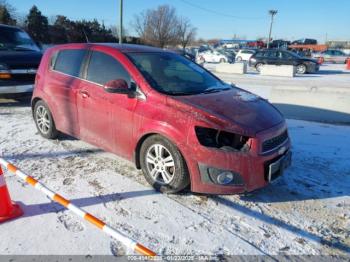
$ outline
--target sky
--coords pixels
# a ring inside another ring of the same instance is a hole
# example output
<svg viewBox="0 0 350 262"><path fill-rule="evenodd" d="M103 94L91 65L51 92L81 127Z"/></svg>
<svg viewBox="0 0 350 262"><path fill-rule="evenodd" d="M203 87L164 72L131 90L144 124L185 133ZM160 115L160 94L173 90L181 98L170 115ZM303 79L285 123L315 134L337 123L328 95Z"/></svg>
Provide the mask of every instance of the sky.
<svg viewBox="0 0 350 262"><path fill-rule="evenodd" d="M231 39L236 35L246 39L254 39L267 36L269 28L270 18L267 10L274 9L278 10L275 20L272 35L273 39L282 39L293 40L303 38L314 38L322 42L326 40L350 40L350 0L251 0L247 1L241 0L124 0L124 24L129 34L134 34L131 24L135 15L140 13L144 10L156 7L163 4L167 4L175 7L179 15L188 17L197 29L197 36L206 39L212 38ZM108 25L114 25L118 23L119 9L119 0L102 0L98 1L88 0L7 0L17 11L21 15L25 15L34 3L49 19L57 14L64 15L71 19L95 19Z"/></svg>

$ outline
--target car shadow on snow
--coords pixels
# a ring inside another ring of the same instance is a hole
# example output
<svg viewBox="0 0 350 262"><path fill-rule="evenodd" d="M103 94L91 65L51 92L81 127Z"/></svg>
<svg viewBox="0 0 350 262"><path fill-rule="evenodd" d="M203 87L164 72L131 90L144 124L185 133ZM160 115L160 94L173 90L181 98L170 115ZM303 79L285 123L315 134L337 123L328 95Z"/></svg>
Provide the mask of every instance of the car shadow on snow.
<svg viewBox="0 0 350 262"><path fill-rule="evenodd" d="M71 203L77 206L82 209L86 207L104 204L111 202L119 201L133 198L142 197L152 195L161 194L153 189L147 190L134 191L126 192L114 193L103 195L94 196L90 197L80 198L70 200ZM24 209L24 217L29 217L47 214L50 213L57 213L66 210L66 208L55 202L51 202L40 204L35 204L27 205L21 202L16 202Z"/></svg>
<svg viewBox="0 0 350 262"><path fill-rule="evenodd" d="M317 72L316 75L340 75L338 74L350 75L350 71L346 72L348 71L336 70L321 70Z"/></svg>
<svg viewBox="0 0 350 262"><path fill-rule="evenodd" d="M3 107L8 107L6 108L13 107L30 107L31 103L31 97L23 97L25 98L17 99L6 99L0 98L0 108Z"/></svg>
<svg viewBox="0 0 350 262"><path fill-rule="evenodd" d="M293 119L297 119L307 121L313 121L317 122L326 123L346 125L350 125L350 114L336 111L332 110L313 107L298 105L290 104L276 103L272 104L277 107L286 118Z"/></svg>

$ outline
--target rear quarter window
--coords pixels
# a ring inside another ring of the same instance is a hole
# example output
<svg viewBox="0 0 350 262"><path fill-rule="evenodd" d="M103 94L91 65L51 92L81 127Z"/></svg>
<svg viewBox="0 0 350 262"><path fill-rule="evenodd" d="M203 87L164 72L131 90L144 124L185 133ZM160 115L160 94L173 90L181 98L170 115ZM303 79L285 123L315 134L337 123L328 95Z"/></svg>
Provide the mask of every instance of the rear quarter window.
<svg viewBox="0 0 350 262"><path fill-rule="evenodd" d="M67 74L71 76L78 77L80 74L82 64L87 51L82 49L74 49L70 50L62 50L57 53L55 58L53 59L54 63L53 69L56 71L61 72Z"/></svg>

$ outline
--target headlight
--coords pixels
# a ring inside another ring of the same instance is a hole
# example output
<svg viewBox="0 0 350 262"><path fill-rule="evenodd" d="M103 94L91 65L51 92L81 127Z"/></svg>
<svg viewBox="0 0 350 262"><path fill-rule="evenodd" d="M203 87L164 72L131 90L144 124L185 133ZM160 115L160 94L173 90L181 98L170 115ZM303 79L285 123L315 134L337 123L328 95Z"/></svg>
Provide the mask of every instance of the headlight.
<svg viewBox="0 0 350 262"><path fill-rule="evenodd" d="M210 128L200 127L196 126L195 129L196 135L199 142L202 146L217 148L229 151L242 151L246 152L250 149L250 145L248 143L249 137L229 132L223 131L218 130Z"/></svg>
<svg viewBox="0 0 350 262"><path fill-rule="evenodd" d="M7 65L3 63L0 63L0 70L8 70L9 69Z"/></svg>

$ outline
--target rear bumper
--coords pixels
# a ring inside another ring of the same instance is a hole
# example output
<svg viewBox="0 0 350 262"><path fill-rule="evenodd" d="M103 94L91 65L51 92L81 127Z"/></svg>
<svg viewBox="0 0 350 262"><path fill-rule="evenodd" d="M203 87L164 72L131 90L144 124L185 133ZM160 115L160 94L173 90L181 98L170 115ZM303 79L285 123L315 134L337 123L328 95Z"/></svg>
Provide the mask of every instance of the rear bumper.
<svg viewBox="0 0 350 262"><path fill-rule="evenodd" d="M32 84L24 84L26 85L22 85L4 86L0 86L0 95L17 94L28 93L32 93L34 88L34 85Z"/></svg>

